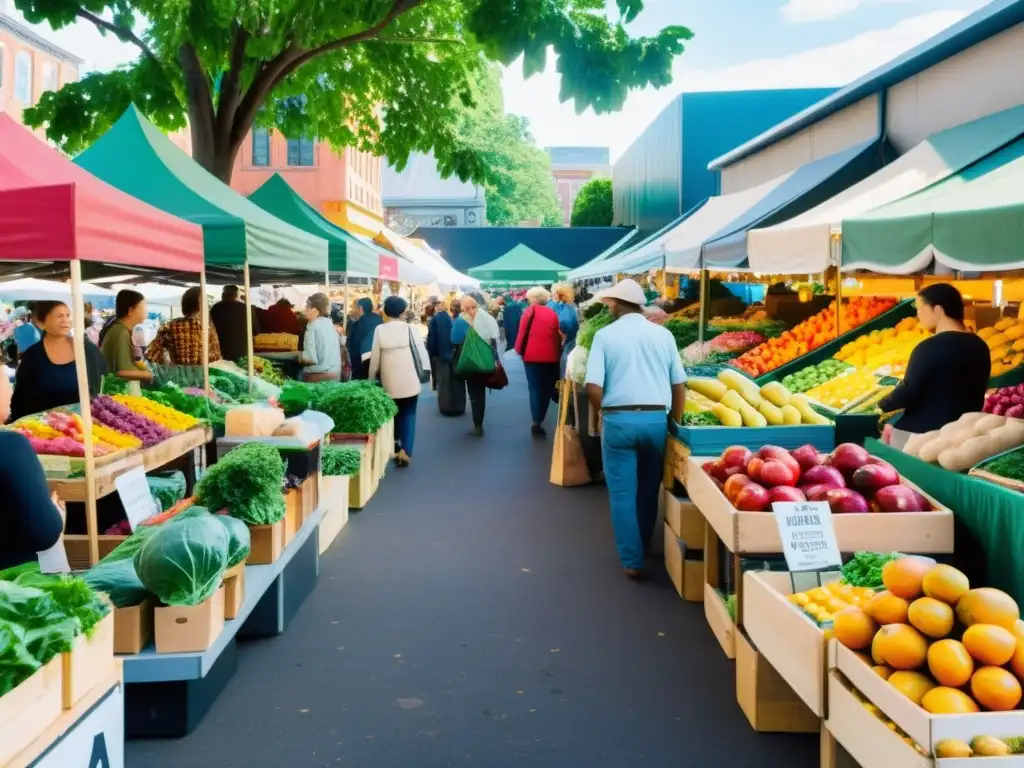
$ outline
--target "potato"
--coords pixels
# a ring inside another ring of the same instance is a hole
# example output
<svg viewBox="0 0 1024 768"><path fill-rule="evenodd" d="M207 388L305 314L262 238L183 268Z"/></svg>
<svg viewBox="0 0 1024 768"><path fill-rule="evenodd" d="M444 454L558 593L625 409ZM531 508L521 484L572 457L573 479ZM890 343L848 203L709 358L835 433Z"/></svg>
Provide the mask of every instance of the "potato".
<svg viewBox="0 0 1024 768"><path fill-rule="evenodd" d="M903 452L914 457L919 457L921 447L927 443L939 437L940 430L934 430L926 433L916 434L909 438L904 447Z"/></svg>

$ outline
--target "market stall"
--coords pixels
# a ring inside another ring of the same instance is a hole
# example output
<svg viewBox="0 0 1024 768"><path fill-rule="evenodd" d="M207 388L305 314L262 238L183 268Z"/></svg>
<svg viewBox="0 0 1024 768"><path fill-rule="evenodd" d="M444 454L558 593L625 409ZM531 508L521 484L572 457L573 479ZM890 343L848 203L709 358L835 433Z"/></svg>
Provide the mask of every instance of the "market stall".
<svg viewBox="0 0 1024 768"><path fill-rule="evenodd" d="M527 286L549 284L556 282L564 277L568 268L549 259L522 244L518 244L509 251L491 262L471 268L468 272L470 276L479 280L485 285L500 285L504 286L519 285Z"/></svg>

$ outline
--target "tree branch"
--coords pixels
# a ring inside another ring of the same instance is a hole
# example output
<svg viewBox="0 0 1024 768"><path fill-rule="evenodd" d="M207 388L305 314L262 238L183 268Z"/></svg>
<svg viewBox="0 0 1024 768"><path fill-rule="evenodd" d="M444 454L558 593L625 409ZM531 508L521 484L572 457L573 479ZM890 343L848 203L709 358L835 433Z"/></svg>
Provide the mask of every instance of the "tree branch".
<svg viewBox="0 0 1024 768"><path fill-rule="evenodd" d="M379 36L374 38L374 42L401 44L444 44L465 45L465 40L454 38L434 38L412 37L387 37Z"/></svg>
<svg viewBox="0 0 1024 768"><path fill-rule="evenodd" d="M187 96L188 115L193 138L193 157L209 171L214 172L214 161L216 157L214 135L216 123L209 78L193 45L186 42L179 47L179 59Z"/></svg>
<svg viewBox="0 0 1024 768"><path fill-rule="evenodd" d="M90 22L100 29L111 32L123 42L134 44L139 48L141 52L159 64L159 60L147 44L132 31L105 19L83 8L79 8L75 15Z"/></svg>
<svg viewBox="0 0 1024 768"><path fill-rule="evenodd" d="M221 82L218 101L216 123L218 144L230 140L235 115L241 99L240 82L242 73L245 63L245 53L250 34L235 20L233 24L234 30L234 37L229 59L229 68Z"/></svg>

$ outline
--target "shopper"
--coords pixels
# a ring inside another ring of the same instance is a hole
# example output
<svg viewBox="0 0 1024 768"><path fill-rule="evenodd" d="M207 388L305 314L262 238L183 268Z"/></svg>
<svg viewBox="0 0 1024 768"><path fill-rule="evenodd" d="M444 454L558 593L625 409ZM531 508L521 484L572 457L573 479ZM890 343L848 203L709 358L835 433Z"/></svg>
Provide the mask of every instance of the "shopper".
<svg viewBox="0 0 1024 768"><path fill-rule="evenodd" d="M19 307L15 312L15 317L20 319L19 324L15 327L13 336L18 352L19 358L32 346L41 341L43 335L33 310L38 310L34 303L30 309Z"/></svg>
<svg viewBox="0 0 1024 768"><path fill-rule="evenodd" d="M463 296L453 307L461 312L453 324L452 342L455 347L453 355L453 365L457 366L457 359L471 327L491 347L497 359L498 328L496 320L484 309L485 301L483 295L478 292L472 292ZM486 387L487 375L474 375L463 378L470 402L473 424L470 436L480 437L484 435L483 427L486 405Z"/></svg>
<svg viewBox="0 0 1024 768"><path fill-rule="evenodd" d="M137 367L133 334L135 327L144 321L147 316L145 297L137 291L126 289L119 291L115 299L115 312L116 322L109 326L103 335L101 347L107 370L128 381L147 381L152 379L152 373L144 367Z"/></svg>
<svg viewBox="0 0 1024 768"><path fill-rule="evenodd" d="M559 378L559 363L561 356L561 335L558 315L548 304L551 295L545 288L538 286L527 291L528 306L521 318L515 349L524 362L529 392L529 400L532 419L532 435L542 437L546 434L543 425L550 404L555 393Z"/></svg>
<svg viewBox="0 0 1024 768"><path fill-rule="evenodd" d="M522 305L509 292L504 301L504 306L502 316L502 324L505 335L507 349L513 349L518 336L523 309Z"/></svg>
<svg viewBox="0 0 1024 768"><path fill-rule="evenodd" d="M191 287L181 297L181 307L183 316L172 320L159 329L155 338L146 350L145 356L151 363L183 366L202 366L202 322L201 311L204 298L200 287ZM208 361L212 363L221 359L219 340L215 329L211 323L208 332Z"/></svg>
<svg viewBox="0 0 1024 768"><path fill-rule="evenodd" d="M586 389L591 407L602 412L602 460L609 495L614 533L621 563L627 575L634 579L641 575L645 549L649 548L657 517L667 431L667 411L677 423L682 419L685 402L685 375L673 337L667 329L650 322L644 316L645 293L635 281L627 279L596 295L608 306L615 321L595 334L587 364Z"/></svg>
<svg viewBox="0 0 1024 768"><path fill-rule="evenodd" d="M575 297L574 291L571 285L563 283L555 285L552 290L554 300L548 305L558 314L562 345L559 374L561 378L565 377L568 354L576 347L576 339L580 325L578 309L574 301Z"/></svg>
<svg viewBox="0 0 1024 768"><path fill-rule="evenodd" d="M221 301L217 302L210 310L210 319L217 333L223 358L236 363L248 355L248 340L245 303L241 300L238 286L228 285L222 289ZM252 311L252 332L254 336L262 332L256 312Z"/></svg>
<svg viewBox="0 0 1024 768"><path fill-rule="evenodd" d="M382 386L398 406L398 413L395 419L395 458L399 468L410 465L415 439L415 426L418 398L423 386L419 373L430 371L429 357L421 336L402 318L408 305L405 300L397 296L389 296L384 302L384 322L375 329L371 349L369 377L374 380L379 374Z"/></svg>
<svg viewBox="0 0 1024 768"><path fill-rule="evenodd" d="M267 309L261 321L260 330L264 333L284 333L298 336L302 334L301 324L292 304L287 298L281 298L274 305Z"/></svg>
<svg viewBox="0 0 1024 768"><path fill-rule="evenodd" d="M73 341L71 336L72 320L70 308L62 302L40 301L34 305L35 319L42 326L43 340L26 350L17 369L10 417L15 420L28 415L79 402L77 373ZM82 339L85 346L85 362L90 395L95 396L99 393L103 374L107 371L105 361L98 348L86 339Z"/></svg>
<svg viewBox="0 0 1024 768"><path fill-rule="evenodd" d="M938 429L959 419L963 414L982 410L991 370L990 352L984 340L967 330L964 323L965 310L963 298L956 288L948 284L933 284L921 290L916 299L918 321L923 328L936 331L934 335L918 344L911 353L903 379L890 394L878 403L883 412L905 411L895 423L891 443L901 450L910 436Z"/></svg>
<svg viewBox="0 0 1024 768"><path fill-rule="evenodd" d="M382 322L381 317L375 313L372 300L368 298L361 298L356 303L356 320L351 323L347 346L351 362L353 379L359 379L364 380L369 378L369 360L372 347L373 336L376 329Z"/></svg>
<svg viewBox="0 0 1024 768"><path fill-rule="evenodd" d="M330 317L331 307L329 297L323 293L315 293L308 298L306 305L306 313L308 320L304 335L304 344L299 360L301 366L300 379L307 382L324 381L340 381L342 368L341 351L338 336Z"/></svg>
<svg viewBox="0 0 1024 768"><path fill-rule="evenodd" d="M0 492L4 500L4 534L0 539L0 570L36 561L38 552L43 552L58 544L64 527L63 510L53 502L42 466L28 439L15 431L0 429L0 450L3 460L0 464ZM11 414L12 391L10 381L0 374L0 423L5 422Z"/></svg>

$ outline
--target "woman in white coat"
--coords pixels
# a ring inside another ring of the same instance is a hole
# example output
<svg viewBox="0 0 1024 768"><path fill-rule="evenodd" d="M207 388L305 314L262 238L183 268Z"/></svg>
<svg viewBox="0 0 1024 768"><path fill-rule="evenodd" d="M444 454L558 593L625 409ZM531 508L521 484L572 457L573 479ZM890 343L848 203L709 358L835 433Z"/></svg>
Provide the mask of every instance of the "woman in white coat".
<svg viewBox="0 0 1024 768"><path fill-rule="evenodd" d="M384 389L398 405L398 413L395 419L395 458L399 467L406 467L410 464L415 438L415 424L418 399L424 383L429 380L430 365L428 355L421 335L413 330L402 318L408 306L405 300L397 296L391 296L384 300L383 309L386 320L374 330L370 359L369 376L371 381L379 378Z"/></svg>

